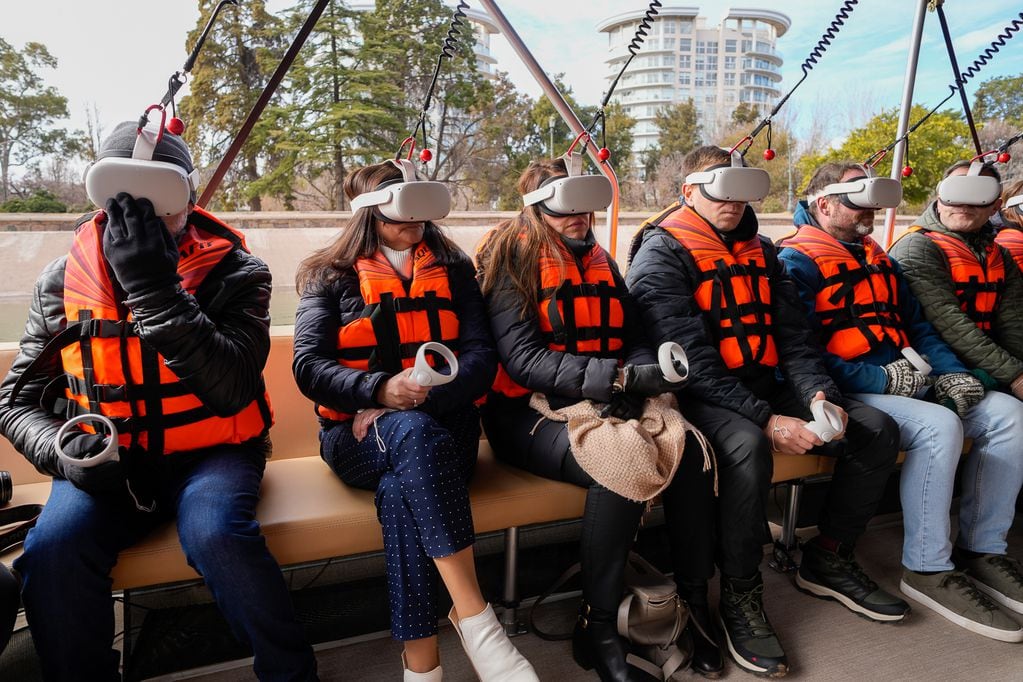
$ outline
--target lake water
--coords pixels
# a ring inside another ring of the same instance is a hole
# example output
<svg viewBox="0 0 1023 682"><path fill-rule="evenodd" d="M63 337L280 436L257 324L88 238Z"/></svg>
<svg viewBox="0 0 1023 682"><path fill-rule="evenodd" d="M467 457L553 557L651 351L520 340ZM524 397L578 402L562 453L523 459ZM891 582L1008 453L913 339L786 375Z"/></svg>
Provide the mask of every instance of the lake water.
<svg viewBox="0 0 1023 682"><path fill-rule="evenodd" d="M7 296L0 298L0 342L16 342L22 337L32 297L27 296ZM271 321L273 325L293 325L298 301L298 297L294 288L275 288L271 298Z"/></svg>

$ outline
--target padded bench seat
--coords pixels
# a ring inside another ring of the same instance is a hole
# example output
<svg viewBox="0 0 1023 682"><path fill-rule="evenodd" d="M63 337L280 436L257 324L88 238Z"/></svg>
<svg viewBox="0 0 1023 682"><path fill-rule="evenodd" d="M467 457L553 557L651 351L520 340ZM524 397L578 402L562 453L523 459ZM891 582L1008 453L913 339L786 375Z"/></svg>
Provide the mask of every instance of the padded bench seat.
<svg viewBox="0 0 1023 682"><path fill-rule="evenodd" d="M382 550L383 542L372 493L343 485L318 455L269 461L264 479L261 499L257 513L270 550L282 566ZM479 460L470 487L474 521L477 534L537 523L579 518L583 509L585 490L568 484L547 480L495 461L487 441L481 441ZM141 543L122 552L112 574L116 591L197 579L197 575L187 564L173 524L165 524ZM49 494L49 482L17 485L13 504L44 503ZM1 558L7 564L15 557L13 553Z"/></svg>

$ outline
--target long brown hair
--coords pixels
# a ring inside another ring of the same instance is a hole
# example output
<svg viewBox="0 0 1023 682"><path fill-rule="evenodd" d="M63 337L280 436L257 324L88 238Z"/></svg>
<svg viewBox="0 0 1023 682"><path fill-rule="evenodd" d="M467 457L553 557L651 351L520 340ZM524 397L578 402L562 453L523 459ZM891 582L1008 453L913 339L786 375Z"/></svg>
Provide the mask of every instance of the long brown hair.
<svg viewBox="0 0 1023 682"><path fill-rule="evenodd" d="M355 211L343 227L338 237L329 245L316 251L301 262L296 273L296 288L300 295L315 285L332 283L353 266L358 258L371 256L378 250L380 243L376 228L376 220L373 207L366 207ZM401 180L402 170L388 161L356 169L345 178L343 190L349 199L373 190L389 180ZM424 240L440 264L447 266L469 258L456 244L442 233L439 227L432 222L425 222L424 227Z"/></svg>
<svg viewBox="0 0 1023 682"><path fill-rule="evenodd" d="M1005 188L1002 194L1003 207L1002 211L1002 215L1005 220L1012 223L1016 226L1023 228L1023 205L1009 210L1004 209L1004 203L1014 196L1023 193L1023 179L1009 184Z"/></svg>
<svg viewBox="0 0 1023 682"><path fill-rule="evenodd" d="M502 278L509 277L513 289L520 299L520 315L524 318L534 309L537 301L539 282L539 263L541 256L547 256L557 261L563 280L565 273L565 264L558 245L560 236L545 220L538 204L522 208L518 216L498 224L493 233L477 255L478 266L482 273L481 288L485 294L493 290ZM520 177L517 186L519 193L524 195L538 188L548 179L568 175L563 158L550 160L532 161ZM593 226L593 214L590 214L590 226Z"/></svg>

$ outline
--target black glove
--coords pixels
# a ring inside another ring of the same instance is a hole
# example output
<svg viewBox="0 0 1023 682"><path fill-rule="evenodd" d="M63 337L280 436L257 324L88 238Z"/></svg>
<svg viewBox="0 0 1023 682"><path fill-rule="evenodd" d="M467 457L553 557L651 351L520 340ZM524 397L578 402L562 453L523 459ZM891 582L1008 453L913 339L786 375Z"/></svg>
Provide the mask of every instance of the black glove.
<svg viewBox="0 0 1023 682"><path fill-rule="evenodd" d="M887 383L884 390L885 394L907 397L912 397L927 384L927 377L923 376L906 358L901 358L881 367L887 375Z"/></svg>
<svg viewBox="0 0 1023 682"><path fill-rule="evenodd" d="M937 377L934 381L935 396L938 403L954 411L962 418L969 410L983 399L985 392L983 383L972 374L966 372L945 374Z"/></svg>
<svg viewBox="0 0 1023 682"><path fill-rule="evenodd" d="M630 364L623 367L623 383L622 388L624 392L645 397L653 397L663 393L677 390L683 386L684 382L673 383L665 379L659 364L650 364L636 365Z"/></svg>
<svg viewBox="0 0 1023 682"><path fill-rule="evenodd" d="M620 392L613 395L610 402L601 410L600 417L605 418L614 417L626 421L630 419L638 419L642 416L646 399L644 396Z"/></svg>
<svg viewBox="0 0 1023 682"><path fill-rule="evenodd" d="M118 282L128 295L137 296L152 290L173 286L182 280L177 271L179 253L176 244L148 199L134 200L131 195L121 192L113 199L108 199L105 209L108 217L104 231L102 243L104 256L110 265Z"/></svg>
<svg viewBox="0 0 1023 682"><path fill-rule="evenodd" d="M120 462L108 461L93 467L82 467L60 462L59 466L64 477L76 487L83 491L93 495L123 491L126 479ZM80 433L64 441L62 445L65 454L76 459L81 459L99 454L105 449L107 437L97 434Z"/></svg>

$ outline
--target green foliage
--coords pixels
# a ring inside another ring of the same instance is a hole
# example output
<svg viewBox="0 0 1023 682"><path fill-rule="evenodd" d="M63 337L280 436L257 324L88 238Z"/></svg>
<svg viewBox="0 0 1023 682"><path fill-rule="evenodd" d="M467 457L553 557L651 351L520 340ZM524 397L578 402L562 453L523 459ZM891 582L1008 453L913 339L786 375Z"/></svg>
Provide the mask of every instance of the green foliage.
<svg viewBox="0 0 1023 682"><path fill-rule="evenodd" d="M190 94L181 100L179 112L186 125L185 136L199 165L209 167L218 163L237 133L283 54L286 40L281 21L266 11L264 0L249 0L236 7L228 7L213 28L193 69L190 80ZM271 116L258 121L217 193L213 205L228 209L246 206L251 210L261 210L260 185L256 185L264 168L273 166L272 143L279 130L274 129L275 118ZM200 0L200 16L195 29L187 35L186 47L190 52L218 0Z"/></svg>
<svg viewBox="0 0 1023 682"><path fill-rule="evenodd" d="M55 122L68 116L67 99L59 94L55 88L45 85L39 71L57 68L57 61L41 43L27 42L22 50L16 50L11 44L0 38L0 198L7 201L11 192L11 168L26 164L45 153L64 151L69 137L65 131L51 129Z"/></svg>
<svg viewBox="0 0 1023 682"><path fill-rule="evenodd" d="M757 106L749 102L740 102L735 108L731 116L732 125L747 126L759 122L764 117Z"/></svg>
<svg viewBox="0 0 1023 682"><path fill-rule="evenodd" d="M1023 73L1015 76L1005 76L992 78L985 81L980 85L975 93L973 112L977 121L1002 121L1018 128L1023 128Z"/></svg>
<svg viewBox="0 0 1023 682"><path fill-rule="evenodd" d="M968 127L959 112L952 110L935 112L910 138L908 162L913 168L913 175L903 179L904 202L917 209L928 200L940 180L945 168L958 160L971 158L973 154ZM827 161L846 161L863 162L878 150L888 145L895 139L899 112L897 108L885 111L871 119L862 127L851 132L840 146L819 154L809 155L800 160L799 166L802 177L800 188L804 188L815 168ZM913 105L910 120L916 123L928 111L921 105ZM878 175L889 175L890 163L883 162L877 167Z"/></svg>
<svg viewBox="0 0 1023 682"><path fill-rule="evenodd" d="M0 204L0 213L63 213L68 211L68 206L57 198L52 192L40 188L27 198L12 198Z"/></svg>
<svg viewBox="0 0 1023 682"><path fill-rule="evenodd" d="M648 150L644 156L644 167L648 177L655 175L662 160L671 157L679 158L701 144L701 127L698 121L698 113L693 100L689 99L663 107L656 112L654 122L658 132L658 145Z"/></svg>

